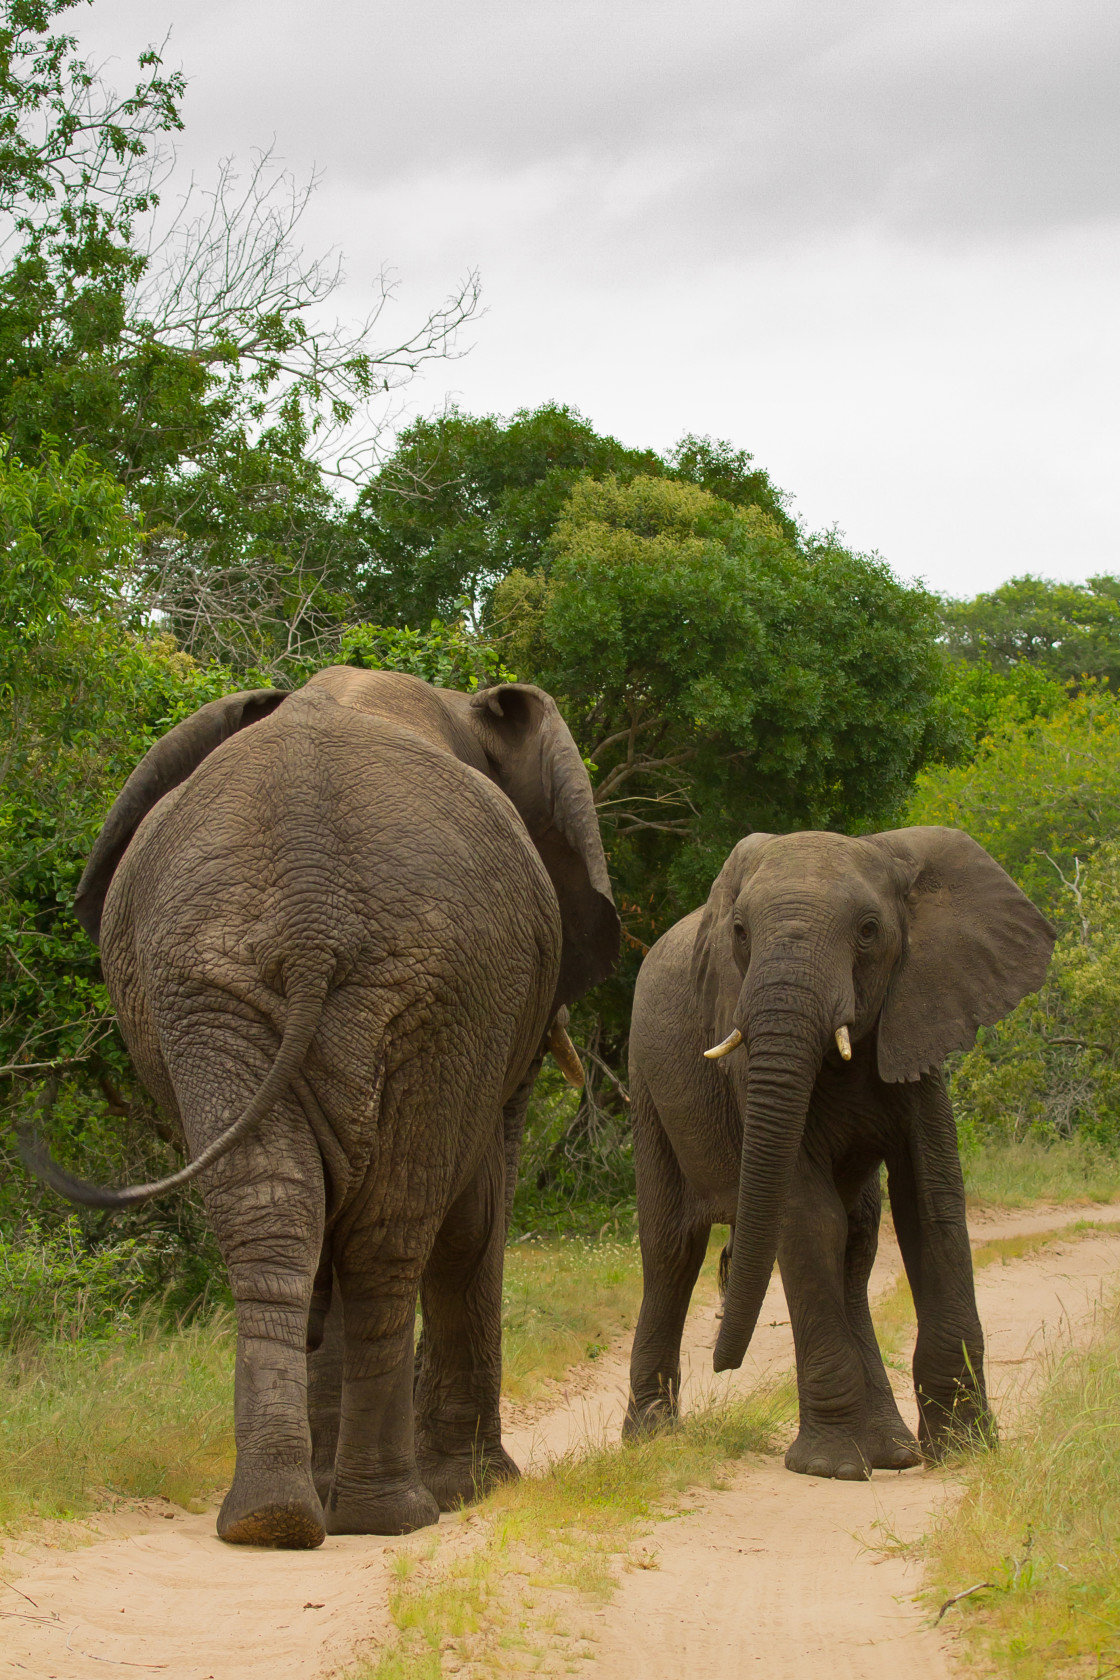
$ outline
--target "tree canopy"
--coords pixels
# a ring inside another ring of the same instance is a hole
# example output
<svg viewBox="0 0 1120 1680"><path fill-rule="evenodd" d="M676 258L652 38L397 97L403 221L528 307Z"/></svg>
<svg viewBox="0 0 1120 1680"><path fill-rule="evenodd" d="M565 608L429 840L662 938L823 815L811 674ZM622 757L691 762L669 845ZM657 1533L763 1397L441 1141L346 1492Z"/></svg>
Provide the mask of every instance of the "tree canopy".
<svg viewBox="0 0 1120 1680"><path fill-rule="evenodd" d="M970 600L943 602L942 612L946 647L953 656L971 664L983 664L1002 674L1026 665L1062 683L1086 676L1106 681L1113 689L1120 687L1120 578L1110 575L1092 576L1083 584L1065 583L1024 575Z"/></svg>
<svg viewBox="0 0 1120 1680"><path fill-rule="evenodd" d="M753 827L871 825L895 808L927 754L940 672L933 598L898 584L883 565L826 542L800 543L767 511L726 501L699 485L667 477L609 475L573 485L535 571L516 567L494 590L489 614L506 663L558 695L590 767L613 863L640 909L631 932L643 941L703 896L730 846Z"/></svg>
<svg viewBox="0 0 1120 1680"><path fill-rule="evenodd" d="M433 419L419 419L402 432L392 453L360 495L354 523L366 553L351 584L361 611L382 621L414 623L459 612L463 601L482 607L497 583L515 569L534 570L548 564L548 543L571 490L582 478L664 476L709 488L736 505L762 507L791 538L796 533L783 496L748 454L724 442L688 436L664 459L651 450L629 449L612 437L601 435L573 408L551 403L534 410L520 410L507 420L493 415L474 417L452 410Z"/></svg>

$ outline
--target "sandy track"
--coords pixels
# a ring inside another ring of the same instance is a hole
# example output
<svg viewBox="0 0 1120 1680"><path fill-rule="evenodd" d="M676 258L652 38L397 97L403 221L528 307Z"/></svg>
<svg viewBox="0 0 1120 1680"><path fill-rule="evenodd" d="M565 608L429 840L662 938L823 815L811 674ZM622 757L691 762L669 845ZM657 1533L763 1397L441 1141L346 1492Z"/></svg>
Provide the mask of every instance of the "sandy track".
<svg viewBox="0 0 1120 1680"><path fill-rule="evenodd" d="M656 1671L662 1680L693 1675L706 1660L727 1680L740 1676L874 1680L907 1665L909 1680L946 1680L946 1638L932 1634L910 1599L919 1581L914 1566L898 1559L876 1561L855 1536L874 1541L877 1520L904 1537L922 1532L947 1485L943 1475L916 1471L853 1485L791 1476L769 1458L743 1464L725 1492L697 1495L695 1511L656 1529L659 1569L625 1574L613 1605L592 1620L599 1644L592 1672L601 1680ZM0 1591L0 1674L46 1680L105 1680L106 1674L166 1673L180 1680L320 1680L387 1636L391 1553L404 1542L361 1537L330 1539L314 1553L276 1553L224 1547L214 1535L213 1512L195 1517L157 1501L100 1521L101 1540L80 1549L67 1549L65 1531L7 1552ZM977 1222L976 1240L1054 1228L1087 1215L1117 1226L1117 1232L1050 1247L1042 1255L980 1272L977 1288L991 1356L990 1383L1005 1416L1047 1336L1061 1335L1086 1318L1098 1293L1120 1274L1120 1207L1088 1210L1041 1210ZM506 1438L515 1457L530 1468L585 1442L616 1438L626 1395L626 1350L620 1348L574 1382L562 1403L536 1418L513 1409ZM792 1364L792 1346L780 1284L774 1283L751 1354L742 1371L716 1380L709 1366L715 1324L710 1304L690 1315L684 1357L685 1407L725 1384L745 1386ZM472 1524L453 1517L440 1524L444 1548L473 1545ZM898 1269L897 1250L885 1241L875 1280L880 1288ZM913 1412L906 1378L898 1387Z"/></svg>
<svg viewBox="0 0 1120 1680"><path fill-rule="evenodd" d="M728 1491L698 1497L692 1514L662 1525L653 1536L660 1568L625 1574L614 1603L591 1621L600 1645L590 1672L598 1680L618 1680L656 1671L660 1680L684 1680L717 1665L721 1680L822 1680L884 1680L904 1672L909 1680L950 1680L952 1626L936 1632L913 1598L922 1582L918 1563L875 1552L876 1540L894 1536L908 1541L921 1535L953 1485L943 1472L876 1473L869 1483L845 1483L790 1475L776 1458L739 1465ZM1118 1229L1049 1247L1022 1260L988 1266L977 1273L977 1298L987 1341L989 1387L998 1416L1007 1421L1045 1346L1066 1340L1090 1322L1096 1302L1120 1281L1120 1208L1092 1210L1091 1217ZM1080 1217L1053 1210L976 1222L974 1241L1052 1230ZM890 1372L904 1417L916 1428L916 1410L908 1373ZM898 1270L897 1250L885 1244L881 1271Z"/></svg>

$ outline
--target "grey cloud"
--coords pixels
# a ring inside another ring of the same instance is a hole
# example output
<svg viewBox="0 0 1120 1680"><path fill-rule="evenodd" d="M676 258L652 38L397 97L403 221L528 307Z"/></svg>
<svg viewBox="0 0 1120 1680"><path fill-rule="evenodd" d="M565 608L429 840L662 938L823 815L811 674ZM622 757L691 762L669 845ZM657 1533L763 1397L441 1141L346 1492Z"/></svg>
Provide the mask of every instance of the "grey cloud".
<svg viewBox="0 0 1120 1680"><path fill-rule="evenodd" d="M188 106L189 133L221 136L227 149L245 150L275 134L284 154L323 165L333 185L404 189L435 174L498 179L536 168L591 221L609 221L622 244L670 229L716 253L759 249L774 241L869 224L909 239L995 239L1017 230L1098 220L1117 214L1120 107L1115 87L1120 11L1110 0L975 0L949 5L909 0L786 0L782 3L651 4L644 0L413 1L407 6L338 0L313 16L293 0L184 7L109 0L90 19L139 44L166 19L174 24L172 51L198 79ZM632 216L614 189L618 178L644 183ZM555 215L556 203L546 194L541 217Z"/></svg>

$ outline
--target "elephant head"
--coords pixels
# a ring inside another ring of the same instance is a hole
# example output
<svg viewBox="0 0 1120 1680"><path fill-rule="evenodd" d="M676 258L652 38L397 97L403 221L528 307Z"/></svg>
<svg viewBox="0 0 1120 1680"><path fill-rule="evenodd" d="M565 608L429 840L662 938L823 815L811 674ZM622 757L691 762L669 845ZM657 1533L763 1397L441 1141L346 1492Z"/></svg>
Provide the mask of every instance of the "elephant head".
<svg viewBox="0 0 1120 1680"><path fill-rule="evenodd" d="M813 1087L827 1057L838 1067L854 1055L882 1082L917 1081L953 1051L971 1047L979 1027L997 1022L1043 982L1056 931L987 852L964 832L942 827L915 827L853 839L830 833L754 834L737 844L711 889L694 946L692 977L708 1041L735 1090L743 1120L743 1142L732 1260L724 1316L715 1352L716 1371L741 1365L769 1281Z"/></svg>
<svg viewBox="0 0 1120 1680"><path fill-rule="evenodd" d="M408 675L338 667L318 673L311 686L344 704L391 719L439 744L498 784L516 807L550 876L557 895L563 931L562 960L552 1011L571 1003L614 971L620 936L589 782L580 754L551 696L530 684L508 683L471 695L436 688ZM112 877L141 821L166 793L186 780L210 753L239 731L273 714L287 698L286 691L262 689L233 694L205 705L162 737L133 771L111 809L79 884L75 907L78 918L95 943L99 940L102 912Z"/></svg>

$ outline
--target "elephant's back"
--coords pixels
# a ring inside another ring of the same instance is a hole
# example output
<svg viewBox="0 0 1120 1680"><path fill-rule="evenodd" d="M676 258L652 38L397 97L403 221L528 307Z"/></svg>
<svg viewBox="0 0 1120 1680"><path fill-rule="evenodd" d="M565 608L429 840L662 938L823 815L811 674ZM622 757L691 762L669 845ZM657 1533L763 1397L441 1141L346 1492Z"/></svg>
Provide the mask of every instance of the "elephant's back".
<svg viewBox="0 0 1120 1680"><path fill-rule="evenodd" d="M267 719L225 742L146 817L123 858L106 902L104 943L108 951L126 924L151 952L244 981L249 971L277 984L293 950L315 943L334 952L341 967L425 971L426 983L466 986L501 961L525 978L534 967L552 971L559 962L560 919L551 882L511 803L485 776L393 720L363 714L305 689Z"/></svg>

